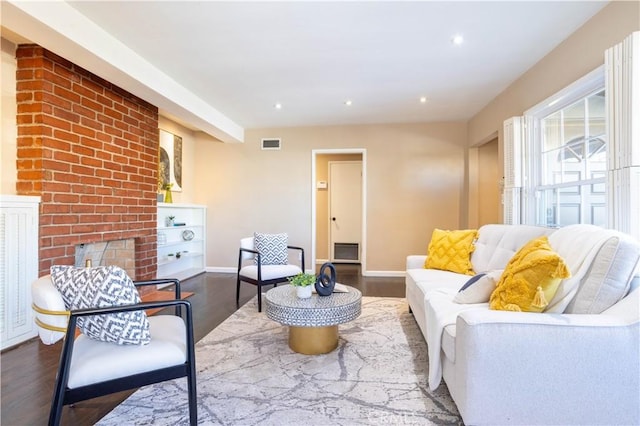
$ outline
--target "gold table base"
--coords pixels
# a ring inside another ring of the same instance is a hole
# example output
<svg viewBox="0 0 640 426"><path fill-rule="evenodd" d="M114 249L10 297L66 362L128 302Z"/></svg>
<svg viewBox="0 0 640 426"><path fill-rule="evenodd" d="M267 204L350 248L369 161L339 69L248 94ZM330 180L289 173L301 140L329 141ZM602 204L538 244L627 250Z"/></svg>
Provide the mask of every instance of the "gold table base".
<svg viewBox="0 0 640 426"><path fill-rule="evenodd" d="M289 326L289 347L295 352L308 355L312 355L325 354L330 352L337 348L338 344L338 325L333 326L317 327L301 327Z"/></svg>

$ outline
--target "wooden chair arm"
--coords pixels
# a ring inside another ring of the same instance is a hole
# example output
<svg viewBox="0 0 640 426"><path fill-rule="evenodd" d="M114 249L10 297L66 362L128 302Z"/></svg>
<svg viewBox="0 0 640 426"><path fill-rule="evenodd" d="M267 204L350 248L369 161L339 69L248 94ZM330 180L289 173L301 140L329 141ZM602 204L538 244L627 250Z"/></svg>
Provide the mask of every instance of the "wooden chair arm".
<svg viewBox="0 0 640 426"><path fill-rule="evenodd" d="M159 279L143 280L133 282L136 287L140 286L155 285L169 284L174 286L175 292L175 299L181 299L181 295L180 280L173 278L163 278Z"/></svg>

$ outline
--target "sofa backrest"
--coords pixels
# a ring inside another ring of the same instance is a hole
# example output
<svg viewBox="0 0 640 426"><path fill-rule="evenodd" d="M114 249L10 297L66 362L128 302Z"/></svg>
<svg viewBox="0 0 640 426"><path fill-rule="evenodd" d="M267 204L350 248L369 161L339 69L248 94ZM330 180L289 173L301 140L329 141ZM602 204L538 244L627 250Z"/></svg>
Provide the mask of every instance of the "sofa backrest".
<svg viewBox="0 0 640 426"><path fill-rule="evenodd" d="M549 239L551 246L564 260L573 275L561 283L557 293L547 309L550 312L561 312L577 314L599 314L622 299L628 292L640 260L640 242L618 231L583 224L581 225L572 225L558 229Z"/></svg>
<svg viewBox="0 0 640 426"><path fill-rule="evenodd" d="M504 269L506 265L513 255L525 244L529 241L539 236L552 234L555 230L550 228L526 225L490 224L479 227L478 234L478 238L475 244L475 249L471 257L471 262L474 268L475 273L487 272L493 270Z"/></svg>

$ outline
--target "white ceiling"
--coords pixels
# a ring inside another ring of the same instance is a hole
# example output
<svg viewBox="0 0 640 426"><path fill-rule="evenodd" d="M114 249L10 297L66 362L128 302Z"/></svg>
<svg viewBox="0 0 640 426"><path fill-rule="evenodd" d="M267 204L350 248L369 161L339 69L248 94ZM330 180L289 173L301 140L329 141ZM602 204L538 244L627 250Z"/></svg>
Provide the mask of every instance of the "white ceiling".
<svg viewBox="0 0 640 426"><path fill-rule="evenodd" d="M467 120L602 8L607 2L584 1L454 2L278 2L149 1L135 2L112 1L78 1L69 4L178 83L239 125L246 128L340 124ZM466 39L462 46L453 46L450 38L459 32ZM429 99L424 105L418 101L422 95ZM348 98L354 102L349 108L343 104ZM273 108L276 103L283 104L280 110Z"/></svg>

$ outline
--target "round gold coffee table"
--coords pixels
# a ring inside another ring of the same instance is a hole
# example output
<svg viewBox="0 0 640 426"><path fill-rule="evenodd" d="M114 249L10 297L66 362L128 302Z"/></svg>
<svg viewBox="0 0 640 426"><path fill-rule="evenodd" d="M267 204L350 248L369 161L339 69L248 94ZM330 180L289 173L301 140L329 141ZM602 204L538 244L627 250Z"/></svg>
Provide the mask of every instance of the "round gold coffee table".
<svg viewBox="0 0 640 426"><path fill-rule="evenodd" d="M268 318L285 325L289 326L289 347L296 352L310 355L323 354L333 351L338 345L338 324L346 323L358 317L361 312L361 292L353 287L345 286L348 292L334 293L328 296L319 296L314 293L311 298L301 299L297 297L295 288L290 285L284 285L271 289L265 294L266 308L265 312Z"/></svg>

